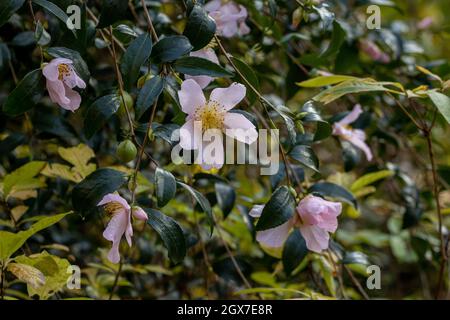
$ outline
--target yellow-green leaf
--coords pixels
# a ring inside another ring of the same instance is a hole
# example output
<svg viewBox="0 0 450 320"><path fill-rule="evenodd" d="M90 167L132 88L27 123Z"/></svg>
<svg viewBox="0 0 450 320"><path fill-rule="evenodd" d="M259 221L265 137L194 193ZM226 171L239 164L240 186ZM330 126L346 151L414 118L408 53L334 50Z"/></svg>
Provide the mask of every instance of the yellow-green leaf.
<svg viewBox="0 0 450 320"><path fill-rule="evenodd" d="M44 167L46 162L40 161L33 161L28 163L17 169L11 173L5 176L3 183L3 192L5 199L17 192L36 189L45 186L45 183L37 178L34 177L39 174Z"/></svg>
<svg viewBox="0 0 450 320"><path fill-rule="evenodd" d="M355 181L350 188L352 192L355 192L375 182L386 178L391 176L395 173L394 172L389 170L382 170L380 171L366 174Z"/></svg>
<svg viewBox="0 0 450 320"><path fill-rule="evenodd" d="M44 285L46 280L44 274L38 269L34 267L27 264L17 263L9 263L7 270L13 274L20 280L27 283L28 285L34 289L38 289L40 287Z"/></svg>
<svg viewBox="0 0 450 320"><path fill-rule="evenodd" d="M358 79L356 78L351 76L341 75L332 75L328 76L320 76L315 78L300 82L296 83L298 86L310 88L321 87L336 84L347 80Z"/></svg>

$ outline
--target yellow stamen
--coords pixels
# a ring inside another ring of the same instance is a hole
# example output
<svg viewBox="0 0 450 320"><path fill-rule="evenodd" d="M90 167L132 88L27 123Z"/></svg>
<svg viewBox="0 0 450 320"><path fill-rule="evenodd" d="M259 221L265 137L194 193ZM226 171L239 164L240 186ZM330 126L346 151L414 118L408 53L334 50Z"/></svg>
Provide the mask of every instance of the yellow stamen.
<svg viewBox="0 0 450 320"><path fill-rule="evenodd" d="M59 80L63 80L64 78L65 77L70 75L71 73L71 67L67 64L63 64L63 63L58 65L58 71L59 75L58 78Z"/></svg>
<svg viewBox="0 0 450 320"><path fill-rule="evenodd" d="M200 121L202 125L202 132L211 129L218 129L223 130L224 125L224 121L225 111L222 106L222 105L215 101L209 101L204 107L198 108L195 112L194 117L195 121Z"/></svg>
<svg viewBox="0 0 450 320"><path fill-rule="evenodd" d="M105 204L103 208L104 208L104 212L109 216L112 216L123 210L123 206L118 202L110 202L106 204Z"/></svg>

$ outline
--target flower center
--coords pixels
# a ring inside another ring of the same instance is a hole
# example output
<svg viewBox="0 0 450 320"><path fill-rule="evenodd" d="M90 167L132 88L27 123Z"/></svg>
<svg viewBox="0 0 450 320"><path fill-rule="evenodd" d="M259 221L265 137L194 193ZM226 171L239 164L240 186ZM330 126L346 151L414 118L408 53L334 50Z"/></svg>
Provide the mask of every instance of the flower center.
<svg viewBox="0 0 450 320"><path fill-rule="evenodd" d="M58 71L59 75L58 78L59 80L63 80L65 77L70 76L71 72L71 67L67 64L66 64L63 63L58 65Z"/></svg>
<svg viewBox="0 0 450 320"><path fill-rule="evenodd" d="M205 106L198 108L195 112L194 117L195 121L200 121L202 126L202 130L203 134L206 130L213 129L218 129L222 130L224 125L223 126L224 120L225 111L222 106L222 105L215 101L209 101Z"/></svg>
<svg viewBox="0 0 450 320"><path fill-rule="evenodd" d="M123 210L123 206L118 202L110 202L104 205L104 211L108 216L112 216L116 214L120 211Z"/></svg>

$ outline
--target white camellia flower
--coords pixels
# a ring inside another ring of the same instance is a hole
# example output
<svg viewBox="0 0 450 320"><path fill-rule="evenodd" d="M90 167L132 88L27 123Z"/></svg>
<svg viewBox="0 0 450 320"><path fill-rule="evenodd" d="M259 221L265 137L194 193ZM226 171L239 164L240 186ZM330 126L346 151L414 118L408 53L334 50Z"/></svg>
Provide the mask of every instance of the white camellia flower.
<svg viewBox="0 0 450 320"><path fill-rule="evenodd" d="M180 130L180 147L186 150L201 150L202 158L201 164L204 169L208 170L212 168L221 168L224 163L224 152L222 138L222 133L243 143L250 144L257 140L258 134L254 125L243 114L229 112L234 107L245 97L246 89L244 85L237 83L233 83L227 88L217 88L212 91L209 100L206 100L201 87L194 79L189 79L182 82L181 89L178 93L179 99L183 112L187 114L186 122ZM210 143L208 143L208 136L218 137L219 141L214 141L217 147L214 156L208 158L207 153Z"/></svg>

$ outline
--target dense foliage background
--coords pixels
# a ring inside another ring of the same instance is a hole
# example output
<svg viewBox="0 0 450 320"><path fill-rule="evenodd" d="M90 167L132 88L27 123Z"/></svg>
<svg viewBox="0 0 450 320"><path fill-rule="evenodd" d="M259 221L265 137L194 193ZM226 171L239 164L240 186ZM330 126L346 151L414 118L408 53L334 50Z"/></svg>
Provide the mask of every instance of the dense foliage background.
<svg viewBox="0 0 450 320"><path fill-rule="evenodd" d="M248 10L240 30L229 38L209 16L202 1L78 0L1 0L0 8L0 180L1 184L0 239L1 299L56 299L75 298L160 299L273 298L352 299L377 298L414 299L449 298L450 278L447 257L450 221L449 97L450 1L429 1L342 0L328 1L234 0ZM281 141L280 170L274 176L261 176L258 165L228 165L208 171L197 165L175 165L171 159L171 133L186 122L177 94L184 77L203 75L215 78L204 91L238 82L247 87L246 98L235 108L259 128L279 128ZM276 226L292 217L295 205L309 193L344 204L328 249L320 253L309 252L299 231L293 231L281 249L267 248L254 239L256 231ZM101 236L110 219L107 209L96 206L104 195L117 191L130 203L146 210L148 222L135 219L132 248L122 240L120 264L106 259L111 243ZM60 107L49 96L42 70L55 57L72 59L74 70L87 86L77 90L81 96L81 107L73 112ZM374 159L370 160L348 140L332 133L332 127L359 103L364 111L350 127L363 130ZM373 3L381 8L381 29L368 30L366 8ZM368 265L380 266L381 288L371 290L366 286ZM67 29L68 5L80 6L80 29ZM221 66L201 58L194 59L188 53L206 48L213 49ZM81 289L69 288L66 282L72 271L70 264L81 268ZM248 213L255 204L266 204L264 226Z"/></svg>

